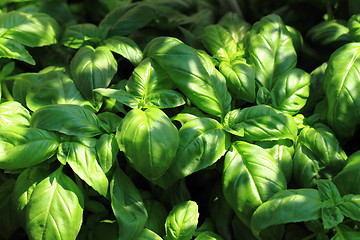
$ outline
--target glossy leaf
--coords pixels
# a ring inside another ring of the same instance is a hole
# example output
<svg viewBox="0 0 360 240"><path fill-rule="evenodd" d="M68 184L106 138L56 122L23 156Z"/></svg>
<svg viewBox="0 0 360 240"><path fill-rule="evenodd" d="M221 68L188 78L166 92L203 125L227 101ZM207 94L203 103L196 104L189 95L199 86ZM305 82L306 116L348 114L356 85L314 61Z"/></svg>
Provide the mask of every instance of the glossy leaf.
<svg viewBox="0 0 360 240"><path fill-rule="evenodd" d="M360 232L358 231L356 231L349 227L345 225L340 225L340 226L336 228L336 234L330 239L333 240L342 240L355 239L360 238Z"/></svg>
<svg viewBox="0 0 360 240"><path fill-rule="evenodd" d="M196 50L186 45L176 38L166 37L160 37L153 40L149 43L144 51L145 55L150 57L156 61L169 75L172 80L181 91L187 97L200 109L210 114L217 116L221 116L228 112L230 108L231 97L226 88L226 80L215 68L212 62L208 59L199 54Z"/></svg>
<svg viewBox="0 0 360 240"><path fill-rule="evenodd" d="M139 240L162 240L162 238L157 234L151 230L150 230L146 228L144 228L139 237L139 238L136 239Z"/></svg>
<svg viewBox="0 0 360 240"><path fill-rule="evenodd" d="M244 38L251 28L251 25L245 21L242 17L237 14L233 12L228 12L219 20L218 24L222 26L230 32L233 39L238 43L240 43Z"/></svg>
<svg viewBox="0 0 360 240"><path fill-rule="evenodd" d="M346 162L346 164L342 170L334 177L334 182L336 185L341 194L341 195L350 194L360 194L360 187L358 183L360 179L356 178L353 177L358 175L357 174L357 173L360 169L360 151L358 151L349 156L349 157Z"/></svg>
<svg viewBox="0 0 360 240"><path fill-rule="evenodd" d="M185 177L189 175L212 165L224 155L230 144L230 136L223 130L221 125L216 120L209 118L199 118L186 122L179 130L180 143L172 164L171 169L175 177L180 178Z"/></svg>
<svg viewBox="0 0 360 240"><path fill-rule="evenodd" d="M289 114L293 115L297 113L304 107L309 96L310 88L310 75L304 71L300 69L294 68L276 78L275 83L271 91L272 99L272 106L276 109Z"/></svg>
<svg viewBox="0 0 360 240"><path fill-rule="evenodd" d="M78 186L67 176L62 171L62 166L40 182L34 189L29 202L26 208L26 229L30 239L76 239L82 223L84 203L84 198L82 193Z"/></svg>
<svg viewBox="0 0 360 240"><path fill-rule="evenodd" d="M223 175L223 192L226 199L229 204L234 210L237 215L245 225L250 226L250 220L252 215L256 208L266 201L276 193L282 190L285 190L287 185L285 177L275 160L273 158L267 151L260 147L246 142L237 141L233 143L233 145L225 156Z"/></svg>
<svg viewBox="0 0 360 240"><path fill-rule="evenodd" d="M115 99L117 101L129 107L134 108L138 108L141 102L141 99L140 99L128 92L121 89L100 88L99 88L98 88L93 91L103 96Z"/></svg>
<svg viewBox="0 0 360 240"><path fill-rule="evenodd" d="M81 142L63 142L60 144L57 156L60 162L64 162L70 165L71 169L82 179L90 186L100 194L106 197L107 195L109 183L107 178L105 174L97 160L97 156L95 150L96 140L91 138L86 139L82 137Z"/></svg>
<svg viewBox="0 0 360 240"><path fill-rule="evenodd" d="M97 138L96 146L95 146L98 162L104 173L106 173L110 170L114 163L117 159L117 155L119 150L117 142L114 134L102 134L98 140Z"/></svg>
<svg viewBox="0 0 360 240"><path fill-rule="evenodd" d="M274 85L276 77L295 67L297 60L297 56L292 41L291 36L289 32L279 16L272 14L261 18L261 21L256 22L250 32L248 49L249 59L250 63L254 65L255 68L257 84L271 90Z"/></svg>
<svg viewBox="0 0 360 240"><path fill-rule="evenodd" d="M299 189L295 190L285 190L279 192L266 202L259 206L256 210L251 220L251 228L255 235L259 236L262 231L271 226L272 226L294 222L301 222L318 219L320 218L322 203L318 191L313 189Z"/></svg>
<svg viewBox="0 0 360 240"><path fill-rule="evenodd" d="M15 101L9 101L0 104L0 127L6 126L10 126L27 127L30 125L30 114L28 110L19 103Z"/></svg>
<svg viewBox="0 0 360 240"><path fill-rule="evenodd" d="M23 45L31 47L37 47L49 45L57 43L57 39L60 29L58 24L55 19L44 13L37 12L29 13L22 12L18 11L11 11L0 14L0 28L7 30L2 34L2 38L11 39Z"/></svg>
<svg viewBox="0 0 360 240"><path fill-rule="evenodd" d="M244 59L237 59L230 62L222 61L219 66L220 72L225 76L226 80L229 90L234 98L244 100L248 102L255 102L255 71L253 67L245 62Z"/></svg>
<svg viewBox="0 0 360 240"><path fill-rule="evenodd" d="M77 49L86 45L90 45L98 43L106 37L107 33L106 29L100 28L97 26L93 24L87 23L83 23L85 24L80 24L72 25L66 28L62 36L62 43L66 46L72 48Z"/></svg>
<svg viewBox="0 0 360 240"><path fill-rule="evenodd" d="M100 122L101 127L108 133L112 133L116 131L117 127L118 127L122 120L122 118L116 114L111 112L103 112L97 115L97 116Z"/></svg>
<svg viewBox="0 0 360 240"><path fill-rule="evenodd" d="M340 46L344 44L345 43L350 42L349 30L347 26L346 25L346 21L340 20L334 20L336 19L332 20L324 21L312 27L307 33L309 37L313 43L319 46Z"/></svg>
<svg viewBox="0 0 360 240"><path fill-rule="evenodd" d="M27 50L18 42L17 41L4 38L0 38L0 57L2 58L6 58L20 60L32 65L36 65L34 60Z"/></svg>
<svg viewBox="0 0 360 240"><path fill-rule="evenodd" d="M235 41L232 37L230 33L226 29L219 25L209 25L205 27L204 32L201 39L205 47L211 54L215 58L221 61L230 61L236 57L238 53L237 49L237 45Z"/></svg>
<svg viewBox="0 0 360 240"><path fill-rule="evenodd" d="M143 111L139 109L133 109L126 115L116 135L121 150L125 153L127 159L134 168L145 177L151 181L156 179L163 175L170 166L179 144L179 135L177 130L165 113L158 109L152 108L148 108L147 110Z"/></svg>
<svg viewBox="0 0 360 240"><path fill-rule="evenodd" d="M71 74L77 87L78 87L80 91L86 98L90 100L94 99L94 94L93 90L97 88L103 88L108 87L112 79L117 71L117 63L115 59L110 50L106 47L102 46L95 48L90 46L86 46L79 49L71 61L70 66Z"/></svg>
<svg viewBox="0 0 360 240"><path fill-rule="evenodd" d="M342 213L343 214L347 217L353 219L351 220L359 221L360 219L360 196L358 195L348 194L343 197L343 201L339 203L339 207Z"/></svg>
<svg viewBox="0 0 360 240"><path fill-rule="evenodd" d="M194 239L197 240L223 240L223 238L217 234L214 233L210 231L206 231L201 233Z"/></svg>
<svg viewBox="0 0 360 240"><path fill-rule="evenodd" d="M263 105L254 106L242 109L236 109L228 112L224 119L223 125L225 130L235 135L242 137L247 141L263 141L283 139L289 139L294 140L297 134L297 127L296 123L292 117L280 112L269 106Z"/></svg>
<svg viewBox="0 0 360 240"><path fill-rule="evenodd" d="M118 239L137 240L145 226L147 219L147 212L141 197L137 189L129 177L124 174L118 167L115 171L111 181L110 187L111 205L113 211L119 225L119 232Z"/></svg>
<svg viewBox="0 0 360 240"><path fill-rule="evenodd" d="M345 45L334 52L331 56L328 62L328 66L325 73L324 80L324 85L327 107L326 120L338 136L344 138L353 136L356 127L360 122L360 112L359 108L360 100L356 86L358 86L360 77L360 43L351 43Z"/></svg>
<svg viewBox="0 0 360 240"><path fill-rule="evenodd" d="M168 213L165 207L159 202L155 200L144 200L144 203L148 214L148 218L145 227L146 228L153 231L161 236L165 236L165 226L164 228L165 223Z"/></svg>
<svg viewBox="0 0 360 240"><path fill-rule="evenodd" d="M7 127L0 127L0 168L5 169L9 169L24 168L32 166L42 162L48 159L55 153L57 149L59 144L57 135L53 133L43 130L35 128L24 128L12 126Z"/></svg>
<svg viewBox="0 0 360 240"><path fill-rule="evenodd" d="M360 14L356 14L351 17L348 22L349 34L353 41L359 42L360 40Z"/></svg>
<svg viewBox="0 0 360 240"><path fill-rule="evenodd" d="M39 109L34 112L31 119L31 127L39 128L51 131L54 131L70 135L88 137L99 135L101 132L99 121L95 114L90 110L86 108L76 105L66 104L58 104L56 105L49 105Z"/></svg>
<svg viewBox="0 0 360 240"><path fill-rule="evenodd" d="M104 41L104 46L111 50L112 51L120 55L129 60L132 64L136 65L140 64L141 60L142 60L143 56L141 49L139 47L131 38L119 36L114 36L105 40Z"/></svg>
<svg viewBox="0 0 360 240"><path fill-rule="evenodd" d="M166 233L165 240L190 240L195 232L198 222L199 215L197 203L192 201L186 201L175 205L169 214L166 220L165 227Z"/></svg>
<svg viewBox="0 0 360 240"><path fill-rule="evenodd" d="M126 6L117 8L112 11L106 15L104 19L100 22L100 26L104 28L109 28L109 35L112 36L119 35L121 36L130 34L135 31L147 25L151 21L155 18L156 14L156 10L154 6L149 4L143 3L136 3L138 4L133 4Z"/></svg>

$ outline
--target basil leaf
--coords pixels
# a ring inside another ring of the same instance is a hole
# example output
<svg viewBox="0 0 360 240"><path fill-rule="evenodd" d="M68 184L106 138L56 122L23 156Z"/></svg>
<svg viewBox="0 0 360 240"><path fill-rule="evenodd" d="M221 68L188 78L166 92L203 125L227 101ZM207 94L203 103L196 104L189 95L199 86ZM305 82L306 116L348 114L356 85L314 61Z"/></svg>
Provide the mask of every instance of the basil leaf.
<svg viewBox="0 0 360 240"><path fill-rule="evenodd" d="M237 43L241 43L245 36L249 31L251 29L251 25L244 20L241 16L233 12L228 12L219 20L218 24L222 26L230 32L232 37L235 41Z"/></svg>
<svg viewBox="0 0 360 240"><path fill-rule="evenodd" d="M162 238L157 234L151 230L146 228L144 228L140 235L137 239L138 240L162 240Z"/></svg>
<svg viewBox="0 0 360 240"><path fill-rule="evenodd" d="M171 167L171 171L173 171L174 177L181 178L203 169L212 165L224 155L230 144L230 140L229 136L222 128L221 124L215 120L210 118L199 118L186 122L179 130L180 143Z"/></svg>
<svg viewBox="0 0 360 240"><path fill-rule="evenodd" d="M51 131L55 131L69 135L75 136L92 137L100 134L101 132L99 121L96 115L90 110L86 108L76 105L66 104L59 104L55 105L49 105L39 109L34 112L31 119L31 127L39 128Z"/></svg>
<svg viewBox="0 0 360 240"><path fill-rule="evenodd" d="M11 196L12 196L14 186L15 182L13 179L10 179L0 184L0 196L1 200L0 209L1 216L2 216L0 220L0 238L5 239L10 239L13 234L20 226L12 200Z"/></svg>
<svg viewBox="0 0 360 240"><path fill-rule="evenodd" d="M39 183L34 189L26 209L26 229L28 234L31 239L73 239L75 240L80 230L82 223L84 203L84 198L82 192L72 180L62 172L62 167L60 167Z"/></svg>
<svg viewBox="0 0 360 240"><path fill-rule="evenodd" d="M7 127L0 127L0 168L5 169L11 169L24 168L32 166L42 162L48 159L53 156L57 149L59 144L57 135L53 133L43 130L35 128L24 128L12 126Z"/></svg>
<svg viewBox="0 0 360 240"><path fill-rule="evenodd" d="M254 24L250 32L248 43L248 54L250 63L254 65L255 68L257 84L271 90L274 85L276 77L295 67L297 60L297 56L292 41L291 36L289 32L280 17L274 14L272 14L262 18Z"/></svg>
<svg viewBox="0 0 360 240"><path fill-rule="evenodd" d="M117 142L114 134L102 134L98 140L97 138L96 147L95 145L98 162L102 170L105 174L109 171L117 159L117 154L119 150Z"/></svg>
<svg viewBox="0 0 360 240"><path fill-rule="evenodd" d="M217 234L213 233L215 232L208 231L206 231L201 233L194 239L197 240L223 240L223 238Z"/></svg>
<svg viewBox="0 0 360 240"><path fill-rule="evenodd" d="M87 23L83 23L85 24L80 24L72 25L66 28L62 36L62 41L63 45L64 45L71 48L78 49L86 45L90 45L93 43L98 43L102 40L106 38L107 33L106 29L102 28L100 28L97 26L93 24Z"/></svg>
<svg viewBox="0 0 360 240"><path fill-rule="evenodd" d="M349 34L353 41L358 42L360 41L360 14L355 14L357 15L353 15L348 21Z"/></svg>
<svg viewBox="0 0 360 240"><path fill-rule="evenodd" d="M328 62L328 66L325 73L324 80L324 87L327 106L326 119L329 124L335 132L340 138L345 138L353 136L356 127L360 122L360 112L359 108L360 100L356 97L358 93L355 86L359 85L360 75L360 43L349 43L336 50L331 56Z"/></svg>
<svg viewBox="0 0 360 240"><path fill-rule="evenodd" d="M0 14L0 28L7 30L2 34L2 38L11 39L16 41L23 45L31 47L37 47L49 45L57 43L57 37L61 29L55 19L44 13L36 12L28 13L17 11L11 11Z"/></svg>
<svg viewBox="0 0 360 240"><path fill-rule="evenodd" d="M103 112L97 115L97 116L100 122L101 127L109 134L115 132L122 120L123 119L116 114L111 112Z"/></svg>
<svg viewBox="0 0 360 240"><path fill-rule="evenodd" d="M299 189L295 190L284 190L279 192L266 202L260 205L256 210L251 220L251 229L256 236L259 236L262 231L271 226L272 226L294 222L301 222L318 219L320 218L322 203L318 191L313 189Z"/></svg>
<svg viewBox="0 0 360 240"><path fill-rule="evenodd" d="M119 167L117 167L113 175L110 185L111 206L113 210L115 216L119 225L119 232L118 239L137 240L141 233L146 223L148 215L141 197L137 189L132 182L130 178L123 173Z"/></svg>
<svg viewBox="0 0 360 240"><path fill-rule="evenodd" d="M230 62L230 63L226 61L220 62L219 69L221 73L225 76L226 80L229 90L234 98L242 100L249 102L255 102L255 95L256 97L255 88L255 72L254 68L250 65L246 63L244 59L237 59Z"/></svg>
<svg viewBox="0 0 360 240"><path fill-rule="evenodd" d="M196 202L190 201L186 201L175 205L169 214L166 220L165 227L166 233L165 240L190 240L195 232L198 222L199 213L198 210L198 206Z"/></svg>
<svg viewBox="0 0 360 240"><path fill-rule="evenodd" d="M342 170L334 177L334 182L338 189L341 195L350 194L360 194L360 186L358 183L359 179L353 177L358 175L357 174L359 170L360 172L360 151L358 151L349 156L349 157L346 162L346 164Z"/></svg>
<svg viewBox="0 0 360 240"><path fill-rule="evenodd" d="M20 174L16 180L12 195L13 202L18 215L22 225L25 225L25 214L26 208L31 198L32 193L37 185L50 174L48 169L41 167L34 167L26 169Z"/></svg>
<svg viewBox="0 0 360 240"><path fill-rule="evenodd" d="M117 71L117 62L108 48L103 46L98 47L95 49L90 46L85 46L79 49L71 61L70 66L71 74L77 87L78 87L80 91L87 99L92 100L94 99L94 94L93 90L97 88L104 88L108 87L112 79Z"/></svg>
<svg viewBox="0 0 360 240"><path fill-rule="evenodd" d="M322 201L326 201L330 200L336 204L336 205L342 202L342 199L338 190L336 186L332 181L323 179L320 179L316 181L316 182L320 196L322 200Z"/></svg>
<svg viewBox="0 0 360 240"><path fill-rule="evenodd" d="M237 49L237 45L235 41L232 37L230 33L226 29L219 25L209 25L204 28L203 34L201 38L203 43L205 47L211 54L215 58L221 61L230 61L236 57L238 52Z"/></svg>
<svg viewBox="0 0 360 240"><path fill-rule="evenodd" d="M356 239L360 237L360 232L356 231L349 227L345 225L341 225L336 228L336 234L330 239L333 240L341 240Z"/></svg>
<svg viewBox="0 0 360 240"><path fill-rule="evenodd" d="M141 174L146 178L151 181L156 179L163 175L170 166L176 153L179 142L179 136L177 130L165 113L158 109L154 108L148 108L147 110L143 111L139 109L133 109L126 115L122 122L116 135L121 151L123 151L131 165Z"/></svg>
<svg viewBox="0 0 360 240"><path fill-rule="evenodd" d="M0 37L0 57L3 58L7 58L14 59L26 62L27 63L32 65L36 65L34 60L27 50L25 49L23 45L16 41Z"/></svg>
<svg viewBox="0 0 360 240"><path fill-rule="evenodd" d="M346 43L350 42L349 29L346 25L348 25L346 21L334 19L335 20L331 20L323 21L318 24L311 27L307 33L307 35L314 44L318 46L329 46L338 47Z"/></svg>
<svg viewBox="0 0 360 240"><path fill-rule="evenodd" d="M99 26L105 28L109 28L109 36L127 35L147 25L151 21L155 18L156 14L156 8L152 4L142 3L136 3L122 7L117 8L112 11L105 16L100 23Z"/></svg>
<svg viewBox="0 0 360 240"><path fill-rule="evenodd" d="M96 139L89 138L87 139L83 138L78 142L63 142L60 144L57 156L59 161L63 162L68 163L74 172L90 186L100 194L105 197L107 196L108 188L109 185L108 180L104 172L98 162L95 149Z"/></svg>
<svg viewBox="0 0 360 240"><path fill-rule="evenodd" d="M272 103L271 105L276 109L292 115L297 113L304 107L309 96L310 86L310 75L304 71L300 69L295 68L288 71L276 78L273 88L271 90Z"/></svg>
<svg viewBox="0 0 360 240"><path fill-rule="evenodd" d="M146 228L162 236L166 235L165 234L165 229L164 227L166 219L168 213L165 207L159 202L155 200L144 200L145 207L147 211L148 215L148 218L145 227Z"/></svg>
<svg viewBox="0 0 360 240"><path fill-rule="evenodd" d="M286 189L287 183L284 175L278 165L273 158L267 151L256 145L245 142L237 141L232 146L225 156L223 175L223 190L225 198L237 215L245 225L250 226L250 220L252 215L256 208L271 197L277 192Z"/></svg>
<svg viewBox="0 0 360 240"><path fill-rule="evenodd" d="M342 199L343 201L338 205L342 213L343 214L347 217L353 219L351 220L359 221L360 219L360 197L359 195L347 194Z"/></svg>
<svg viewBox="0 0 360 240"><path fill-rule="evenodd" d="M140 106L141 100L132 94L125 91L121 89L117 90L118 89L100 88L98 88L93 91L103 96L115 99L117 101L129 107L133 108L137 108Z"/></svg>
<svg viewBox="0 0 360 240"><path fill-rule="evenodd" d="M141 60L142 60L143 56L141 49L139 47L131 38L119 36L114 36L104 40L104 41L103 45L113 52L114 52L120 55L129 60L132 64L136 66L136 65L140 64Z"/></svg>
<svg viewBox="0 0 360 240"><path fill-rule="evenodd" d="M175 90L171 90L163 89L164 90L159 90L149 94L147 97L146 107L169 108L174 108L185 104L186 103L183 96Z"/></svg>
<svg viewBox="0 0 360 240"><path fill-rule="evenodd" d="M211 61L202 56L194 49L175 38L167 37L160 37L152 40L146 47L144 51L145 55L150 57L156 61L169 75L178 88L192 101L192 103L202 110L210 114L217 116L222 116L230 110L231 97L227 90L226 81L222 75L217 71Z"/></svg>
<svg viewBox="0 0 360 240"><path fill-rule="evenodd" d="M224 119L223 125L225 130L235 135L242 137L247 141L263 141L283 139L288 139L295 140L297 133L297 127L296 123L292 117L286 114L280 112L269 106L263 105L254 106L242 109L236 109L228 112Z"/></svg>
<svg viewBox="0 0 360 240"><path fill-rule="evenodd" d="M332 203L328 201L327 201L323 203L323 206L321 210L321 217L324 229L329 229L333 228L342 222L343 222L344 218L344 216L339 208Z"/></svg>
<svg viewBox="0 0 360 240"><path fill-rule="evenodd" d="M14 101L9 101L0 104L0 127L7 126L30 127L30 115L29 111L18 102Z"/></svg>

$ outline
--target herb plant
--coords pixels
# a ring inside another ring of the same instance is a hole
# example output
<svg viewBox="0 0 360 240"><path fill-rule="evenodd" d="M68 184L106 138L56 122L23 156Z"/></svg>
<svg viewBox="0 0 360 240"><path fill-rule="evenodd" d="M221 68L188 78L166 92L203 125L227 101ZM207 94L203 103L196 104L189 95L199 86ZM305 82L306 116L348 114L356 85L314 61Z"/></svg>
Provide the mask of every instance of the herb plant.
<svg viewBox="0 0 360 240"><path fill-rule="evenodd" d="M104 1L7 0L1 2L0 29L0 239L36 239L203 240L359 239L360 205L360 147L358 142L360 115L360 6L355 0L289 1L229 0L225 1L189 0ZM301 17L306 12L315 13L306 20Z"/></svg>

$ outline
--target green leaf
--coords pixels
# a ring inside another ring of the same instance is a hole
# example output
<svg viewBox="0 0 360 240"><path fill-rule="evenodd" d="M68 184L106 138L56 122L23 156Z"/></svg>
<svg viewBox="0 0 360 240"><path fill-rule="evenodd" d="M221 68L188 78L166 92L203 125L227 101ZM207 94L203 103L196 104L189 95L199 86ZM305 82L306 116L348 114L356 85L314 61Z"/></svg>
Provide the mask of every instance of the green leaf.
<svg viewBox="0 0 360 240"><path fill-rule="evenodd" d="M102 134L98 140L97 138L96 147L95 145L97 157L100 166L105 174L109 171L117 159L117 156L119 149L116 139L114 134Z"/></svg>
<svg viewBox="0 0 360 240"><path fill-rule="evenodd" d="M14 126L0 127L0 169L13 169L30 167L46 160L53 156L57 149L59 144L57 135L47 131L35 128L23 128Z"/></svg>
<svg viewBox="0 0 360 240"><path fill-rule="evenodd" d="M16 11L11 11L4 13L0 14L0 28L7 30L2 34L2 38L11 39L16 41L23 45L31 47L37 47L49 45L57 43L57 39L60 29L58 24L55 19L44 13L36 12L28 13Z"/></svg>
<svg viewBox="0 0 360 240"><path fill-rule="evenodd" d="M15 76L15 88L17 89L19 85L26 85L22 88L25 88L24 96L26 103L26 105L30 110L35 111L40 108L48 105L59 104L64 104L87 105L91 105L81 94L79 90L76 86L74 82L69 76L65 69L60 67L49 67L42 70L37 73L26 73Z"/></svg>
<svg viewBox="0 0 360 240"><path fill-rule="evenodd" d="M296 123L292 117L286 114L280 112L269 106L263 105L257 105L242 109L236 109L228 112L224 119L223 125L225 130L235 135L242 137L247 141L264 141L284 139L288 139L295 140L297 133L297 127Z"/></svg>
<svg viewBox="0 0 360 240"><path fill-rule="evenodd" d="M360 41L360 14L355 14L357 15L353 15L348 21L349 34L352 40L358 42Z"/></svg>
<svg viewBox="0 0 360 240"><path fill-rule="evenodd" d="M336 205L342 202L342 199L340 194L336 186L332 181L323 179L320 179L316 181L316 182L320 196L322 200L322 201L326 201L330 200L332 202Z"/></svg>
<svg viewBox="0 0 360 240"><path fill-rule="evenodd" d="M164 89L162 90L158 90L148 95L146 101L146 107L169 108L173 108L184 105L186 103L183 96L175 90L170 90Z"/></svg>
<svg viewBox="0 0 360 240"><path fill-rule="evenodd" d="M108 87L112 79L115 75L117 71L117 62L110 50L107 47L101 46L94 49L93 47L89 46L85 46L79 49L71 61L70 66L71 74L77 87L78 87L80 91L87 99L92 100L94 99L94 94L93 90L97 88L104 88Z"/></svg>
<svg viewBox="0 0 360 240"><path fill-rule="evenodd" d="M100 28L93 24L87 23L83 23L85 24L80 24L72 25L66 28L62 36L62 43L66 46L72 48L77 49L86 45L89 45L98 43L102 40L106 38L107 33L106 29Z"/></svg>
<svg viewBox="0 0 360 240"><path fill-rule="evenodd" d="M136 3L117 8L112 11L106 15L100 23L99 27L108 28L109 30L109 36L116 36L120 35L121 36L130 34L135 31L145 26L156 17L156 9L154 5L140 2L142 3Z"/></svg>
<svg viewBox="0 0 360 240"><path fill-rule="evenodd" d="M255 72L254 68L250 65L246 63L245 59L237 59L229 63L225 61L220 62L219 69L221 73L225 76L226 80L229 90L234 98L242 100L249 102L255 102Z"/></svg>
<svg viewBox="0 0 360 240"><path fill-rule="evenodd" d="M14 189L12 195L13 202L16 210L18 214L20 220L23 225L25 225L25 213L26 207L30 200L32 194L35 188L41 181L47 177L50 173L48 169L43 167L32 167L24 170L18 177L15 183Z"/></svg>
<svg viewBox="0 0 360 240"><path fill-rule="evenodd" d="M295 67L297 60L297 56L292 41L291 36L289 32L279 16L272 14L261 18L261 21L256 22L251 30L248 42L248 51L250 63L254 65L255 68L257 84L271 90L274 85L276 77Z"/></svg>
<svg viewBox="0 0 360 240"><path fill-rule="evenodd" d="M336 50L331 56L328 62L328 66L325 73L324 80L324 85L327 107L326 120L335 132L340 138L345 138L353 136L356 127L360 122L360 99L358 95L357 87L360 83L360 43L349 43Z"/></svg>
<svg viewBox="0 0 360 240"><path fill-rule="evenodd" d="M353 229L345 225L341 225L336 228L336 234L330 239L333 240L341 240L356 239L360 238L360 232Z"/></svg>
<svg viewBox="0 0 360 240"><path fill-rule="evenodd" d="M349 29L346 25L348 25L346 21L334 19L334 20L323 21L318 24L311 27L307 33L307 35L314 44L318 46L331 46L338 47L346 43L350 42Z"/></svg>
<svg viewBox="0 0 360 240"><path fill-rule="evenodd" d="M169 214L166 220L165 227L166 233L165 240L190 240L192 237L197 227L199 215L197 203L192 201L186 201L175 205Z"/></svg>
<svg viewBox="0 0 360 240"><path fill-rule="evenodd" d="M219 20L218 24L222 26L230 32L232 37L237 43L241 43L245 36L249 31L251 29L251 25L245 21L242 17L237 14L233 12L228 12Z"/></svg>
<svg viewBox="0 0 360 240"><path fill-rule="evenodd" d="M7 126L30 127L30 114L28 110L19 103L15 101L9 101L0 104L0 127Z"/></svg>
<svg viewBox="0 0 360 240"><path fill-rule="evenodd" d="M167 37L160 37L152 40L146 47L144 51L145 55L150 57L156 61L168 74L173 81L183 94L192 101L192 103L205 112L217 116L222 116L230 110L231 97L227 90L226 81L222 74L215 69L215 67L209 58L204 55L201 55L194 49L175 38Z"/></svg>
<svg viewBox="0 0 360 240"><path fill-rule="evenodd" d="M282 140L270 141L264 141L256 143L256 144L260 146L269 152L270 154L278 164L285 176L288 183L291 179L293 174L293 157L295 149L294 148L294 144L291 140L285 139L280 139Z"/></svg>
<svg viewBox="0 0 360 240"><path fill-rule="evenodd" d="M145 200L144 203L148 214L148 218L145 227L146 228L153 231L161 236L165 236L165 229L164 227L166 219L168 213L165 207L159 202L155 200Z"/></svg>
<svg viewBox="0 0 360 240"><path fill-rule="evenodd" d="M341 199L343 200L338 206L340 209L343 215L356 221L360 221L360 195L347 194Z"/></svg>
<svg viewBox="0 0 360 240"><path fill-rule="evenodd" d="M147 212L141 197L137 189L129 177L125 175L119 167L117 167L112 178L110 185L111 206L113 210L115 216L119 225L119 232L118 239L137 240L145 226L147 219Z"/></svg>
<svg viewBox="0 0 360 240"><path fill-rule="evenodd" d="M179 130L180 143L173 161L171 168L171 170L175 178L182 178L212 165L224 155L230 144L230 137L222 128L221 124L215 120L210 118L199 118L186 122Z"/></svg>
<svg viewBox="0 0 360 240"><path fill-rule="evenodd" d="M3 239L11 239L11 237L16 231L20 226L12 200L12 195L15 182L13 179L10 179L0 184L0 200L1 198L0 209L1 218L0 221L0 238Z"/></svg>
<svg viewBox="0 0 360 240"><path fill-rule="evenodd" d="M82 193L78 186L67 176L62 171L62 166L55 171L35 186L29 202L26 208L26 229L30 239L73 239L75 240L80 230L82 223L84 203L84 198Z"/></svg>
<svg viewBox="0 0 360 240"><path fill-rule="evenodd" d="M143 56L142 52L138 45L130 38L121 36L114 36L104 40L103 45L109 49L113 52L119 54L130 61L132 64L136 66L136 65L140 64L141 60L142 60Z"/></svg>
<svg viewBox="0 0 360 240"><path fill-rule="evenodd" d="M146 228L144 228L140 235L137 239L138 240L162 240L162 238L157 234L151 230Z"/></svg>
<svg viewBox="0 0 360 240"><path fill-rule="evenodd" d="M96 115L90 110L77 105L63 104L58 104L56 105L49 105L39 109L34 112L31 119L31 127L41 128L46 130L60 132L68 135L88 137L92 137L101 134L100 126L99 121Z"/></svg>
<svg viewBox="0 0 360 240"><path fill-rule="evenodd" d="M165 113L158 109L154 108L148 108L147 110L143 111L139 109L133 109L126 115L116 135L120 148L120 150L124 152L128 160L133 167L146 178L151 181L156 179L163 175L170 166L176 153L179 142L179 135L177 130Z"/></svg>
<svg viewBox="0 0 360 240"><path fill-rule="evenodd" d="M321 210L321 217L324 229L331 229L333 228L342 222L343 222L344 218L344 216L341 211L339 207L335 206L334 204L329 201L325 201L327 202L324 202Z"/></svg>
<svg viewBox="0 0 360 240"><path fill-rule="evenodd" d="M209 25L204 28L203 34L201 39L205 47L211 54L215 58L221 61L230 61L237 57L238 53L237 49L237 45L235 41L232 37L230 33L226 29L219 25Z"/></svg>
<svg viewBox="0 0 360 240"><path fill-rule="evenodd" d="M10 39L7 39L0 37L0 57L3 58L7 58L14 59L26 62L27 63L33 65L35 65L35 61L25 48L18 42Z"/></svg>
<svg viewBox="0 0 360 240"><path fill-rule="evenodd" d="M208 231L206 231L201 233L194 239L197 240L225 240L222 237L217 234L213 233L215 232Z"/></svg>
<svg viewBox="0 0 360 240"><path fill-rule="evenodd" d="M73 171L90 186L100 194L106 197L107 195L109 183L107 178L105 174L97 160L96 150L95 152L96 139L90 138L83 138L78 142L64 142L60 143L60 144L57 156L60 162L68 163Z"/></svg>
<svg viewBox="0 0 360 240"><path fill-rule="evenodd" d="M128 92L121 89L117 90L118 89L100 88L98 88L93 91L103 96L115 99L117 101L129 107L134 108L138 108L141 102L141 99L140 99Z"/></svg>
<svg viewBox="0 0 360 240"><path fill-rule="evenodd" d="M259 236L262 231L271 226L295 222L301 222L319 219L320 217L322 205L321 199L317 190L311 189L299 189L295 190L285 190L279 192L266 202L259 206L256 210L251 220L251 229L256 236Z"/></svg>
<svg viewBox="0 0 360 240"><path fill-rule="evenodd" d="M281 75L275 79L275 83L271 91L272 99L272 106L276 109L289 114L293 115L297 113L304 107L309 96L310 88L310 75L304 71L300 69L295 68L288 71Z"/></svg>
<svg viewBox="0 0 360 240"><path fill-rule="evenodd" d="M100 122L101 127L109 134L115 132L122 120L122 118L116 114L111 112L103 112L97 115L97 116Z"/></svg>
<svg viewBox="0 0 360 240"><path fill-rule="evenodd" d="M223 192L227 201L237 215L245 225L250 226L250 220L252 215L256 208L266 201L276 193L287 188L287 183L285 177L277 163L269 153L261 147L246 142L236 141L232 146L225 156L223 175Z"/></svg>
<svg viewBox="0 0 360 240"><path fill-rule="evenodd" d="M354 176L358 176L358 171L360 171L360 151L358 151L354 153L347 159L346 164L342 170L334 177L334 182L338 189L341 195L350 194L360 194L360 187L359 183L360 179L358 178L354 178Z"/></svg>

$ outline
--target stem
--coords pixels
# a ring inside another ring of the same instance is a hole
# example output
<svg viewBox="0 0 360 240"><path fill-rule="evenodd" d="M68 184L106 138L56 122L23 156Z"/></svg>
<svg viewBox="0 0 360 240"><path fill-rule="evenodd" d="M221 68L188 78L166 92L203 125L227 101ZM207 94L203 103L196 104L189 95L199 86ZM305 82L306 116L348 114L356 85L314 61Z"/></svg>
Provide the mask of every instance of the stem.
<svg viewBox="0 0 360 240"><path fill-rule="evenodd" d="M9 90L7 85L6 85L5 81L2 81L1 84L1 88L5 97L8 101L14 101L14 99L11 94Z"/></svg>

